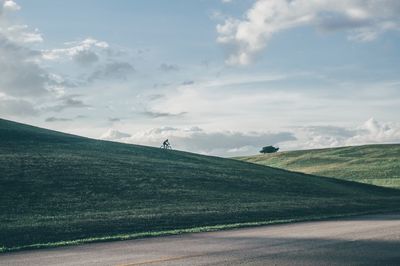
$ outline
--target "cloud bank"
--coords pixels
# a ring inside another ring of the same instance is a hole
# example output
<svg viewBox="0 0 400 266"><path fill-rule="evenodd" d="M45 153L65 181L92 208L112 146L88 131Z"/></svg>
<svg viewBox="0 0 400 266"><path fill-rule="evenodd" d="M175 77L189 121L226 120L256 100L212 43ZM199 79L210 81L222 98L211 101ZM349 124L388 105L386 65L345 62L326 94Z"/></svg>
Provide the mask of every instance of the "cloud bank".
<svg viewBox="0 0 400 266"><path fill-rule="evenodd" d="M289 150L296 149L308 149L347 146L370 144L391 143L400 143L400 124L396 123L382 123L373 118L370 118L360 126L352 128L329 126L312 126L295 129L297 141L284 143L282 147Z"/></svg>
<svg viewBox="0 0 400 266"><path fill-rule="evenodd" d="M357 127L352 128L329 126L313 126L298 128L294 128L285 132L257 132L207 131L198 127L185 128L173 127L166 127L156 128L131 134L122 132L115 129L110 129L101 136L100 139L117 141L127 143L146 145L155 147L159 147L164 139L169 139L174 149L183 150L203 154L230 157L257 154L262 147L268 145L277 145L283 150L309 149L381 143L400 143L400 124L379 122L373 118L371 118L361 125Z"/></svg>
<svg viewBox="0 0 400 266"><path fill-rule="evenodd" d="M1 114L11 118L15 117L34 116L45 114L49 112L58 112L74 108L85 108L90 106L77 97L76 91L81 91L99 80L103 82L111 80L126 80L135 70L132 64L128 62L121 49L113 47L106 42L89 37L82 40L64 43L62 48L56 48L41 50L38 45L44 42L43 36L38 29L32 28L25 24L20 24L13 14L22 8L13 0L0 0L0 108ZM77 64L82 68L76 68Z"/></svg>
<svg viewBox="0 0 400 266"><path fill-rule="evenodd" d="M310 26L322 31L335 31L342 30L347 32L349 39L359 41L371 41L377 38L381 34L387 31L400 29L400 1L396 0L279 0L258 0L246 13L242 19L228 18L222 23L217 25L218 36L217 41L232 47L234 52L228 57L226 63L233 65L246 65L252 62L253 58L266 47L269 40L276 34L282 31L305 26Z"/></svg>
<svg viewBox="0 0 400 266"><path fill-rule="evenodd" d="M243 132L221 131L207 131L197 127L186 128L170 127L162 127L132 134L125 133L114 129L110 129L100 137L101 139L118 141L128 143L132 143L159 147L164 140L169 138L174 149L184 150L204 154L223 156L236 156L246 154L252 154L257 153L262 146L269 145L275 145L279 143L296 139L292 133L286 132L270 133L272 132Z"/></svg>

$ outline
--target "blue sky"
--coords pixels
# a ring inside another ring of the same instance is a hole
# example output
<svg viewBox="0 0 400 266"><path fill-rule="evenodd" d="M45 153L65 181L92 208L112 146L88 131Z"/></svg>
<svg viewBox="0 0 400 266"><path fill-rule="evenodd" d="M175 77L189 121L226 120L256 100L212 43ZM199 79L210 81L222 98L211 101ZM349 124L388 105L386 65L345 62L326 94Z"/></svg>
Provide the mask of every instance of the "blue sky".
<svg viewBox="0 0 400 266"><path fill-rule="evenodd" d="M400 35L399 2L395 0L337 0L308 1L266 0L231 1L209 0L187 1L99 1L1 0L0 5L0 76L0 117L90 137L155 146L167 137L177 149L208 154L231 156L256 153L261 146L272 144L287 150L373 143L400 142Z"/></svg>

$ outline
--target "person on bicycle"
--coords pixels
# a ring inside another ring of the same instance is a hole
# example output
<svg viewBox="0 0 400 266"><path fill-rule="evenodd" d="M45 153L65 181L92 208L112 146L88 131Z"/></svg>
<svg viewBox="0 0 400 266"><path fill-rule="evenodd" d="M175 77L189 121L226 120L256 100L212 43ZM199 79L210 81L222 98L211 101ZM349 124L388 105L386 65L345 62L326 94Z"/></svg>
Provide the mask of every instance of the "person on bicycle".
<svg viewBox="0 0 400 266"><path fill-rule="evenodd" d="M170 144L168 139L166 139L163 143L163 148L166 149L170 147Z"/></svg>

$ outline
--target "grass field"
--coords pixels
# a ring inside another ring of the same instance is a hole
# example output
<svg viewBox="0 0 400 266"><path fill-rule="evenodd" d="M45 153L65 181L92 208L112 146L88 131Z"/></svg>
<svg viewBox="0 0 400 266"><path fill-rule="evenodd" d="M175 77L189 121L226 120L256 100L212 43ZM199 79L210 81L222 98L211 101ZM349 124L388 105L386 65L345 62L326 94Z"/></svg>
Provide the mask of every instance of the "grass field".
<svg viewBox="0 0 400 266"><path fill-rule="evenodd" d="M286 221L400 209L400 191L352 182L291 172L229 159L205 156L184 152L95 140L42 129L0 119L0 250L5 251L27 248L113 239L123 239L138 236L155 235L161 232L186 232L190 231L228 228L237 225L253 225L270 223L276 221Z"/></svg>
<svg viewBox="0 0 400 266"><path fill-rule="evenodd" d="M274 167L311 174L322 176L332 177L375 185L396 188L400 189L400 144L384 144L382 145L371 145L347 147L323 149L282 152L270 154L242 157L236 158L244 161Z"/></svg>

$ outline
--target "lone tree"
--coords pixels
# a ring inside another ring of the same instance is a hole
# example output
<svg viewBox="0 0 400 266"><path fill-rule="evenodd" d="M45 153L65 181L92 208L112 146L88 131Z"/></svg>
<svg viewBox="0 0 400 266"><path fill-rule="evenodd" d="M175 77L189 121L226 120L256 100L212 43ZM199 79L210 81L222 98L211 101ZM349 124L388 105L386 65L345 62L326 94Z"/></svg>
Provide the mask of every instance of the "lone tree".
<svg viewBox="0 0 400 266"><path fill-rule="evenodd" d="M261 153L265 154L266 153L274 153L278 151L279 149L278 147L270 146L265 146L265 148L264 146L260 152Z"/></svg>

